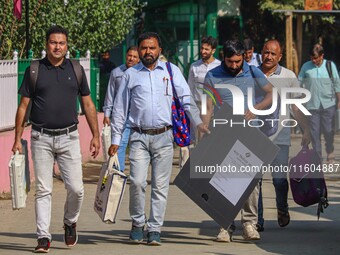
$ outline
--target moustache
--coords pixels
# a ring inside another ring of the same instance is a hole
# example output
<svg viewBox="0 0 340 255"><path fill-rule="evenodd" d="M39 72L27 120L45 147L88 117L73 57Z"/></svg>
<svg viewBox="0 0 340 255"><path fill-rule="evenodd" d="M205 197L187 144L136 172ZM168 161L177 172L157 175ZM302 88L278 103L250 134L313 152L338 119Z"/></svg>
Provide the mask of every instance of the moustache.
<svg viewBox="0 0 340 255"><path fill-rule="evenodd" d="M153 59L155 58L150 54L145 54L143 57L143 58L150 57Z"/></svg>

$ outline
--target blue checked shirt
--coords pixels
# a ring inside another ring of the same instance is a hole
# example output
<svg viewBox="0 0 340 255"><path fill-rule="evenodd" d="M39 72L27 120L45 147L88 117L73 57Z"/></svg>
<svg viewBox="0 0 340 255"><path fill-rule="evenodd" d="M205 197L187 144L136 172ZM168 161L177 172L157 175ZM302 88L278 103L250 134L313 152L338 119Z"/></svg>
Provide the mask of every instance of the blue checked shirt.
<svg viewBox="0 0 340 255"><path fill-rule="evenodd" d="M144 129L153 129L162 127L172 125L172 114L171 110L172 100L172 87L169 74L165 63L158 60L156 67L151 71L143 65L142 62L128 69L123 76L114 102L112 124L112 144L119 145L125 121L128 118L131 127L138 127ZM190 111L189 116L195 127L202 122L200 118L199 111L191 96L189 87L179 68L171 63L173 75L173 79L176 92L182 103L183 107L187 113Z"/></svg>

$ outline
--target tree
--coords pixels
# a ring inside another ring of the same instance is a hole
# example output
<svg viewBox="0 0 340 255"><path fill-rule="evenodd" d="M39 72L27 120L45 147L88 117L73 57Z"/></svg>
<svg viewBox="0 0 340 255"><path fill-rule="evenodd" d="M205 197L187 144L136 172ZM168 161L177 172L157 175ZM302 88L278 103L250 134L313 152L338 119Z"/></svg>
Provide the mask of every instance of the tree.
<svg viewBox="0 0 340 255"><path fill-rule="evenodd" d="M58 0L54 1L42 0L30 0L30 29L32 44L31 48L34 52L35 57L40 56L40 52L45 48L45 32L50 26L55 24L60 25L68 29L69 33L69 49L74 57L74 51L79 50L83 55L88 49L94 53L100 53L113 47L123 41L134 25L136 15L145 4L134 0L88 0L76 1ZM17 49L20 57L24 57L25 39L25 10L23 10L23 15L21 20L16 20L12 13L13 7L13 0L0 0L1 6L5 6L0 11L0 58L5 59L11 58L12 50Z"/></svg>

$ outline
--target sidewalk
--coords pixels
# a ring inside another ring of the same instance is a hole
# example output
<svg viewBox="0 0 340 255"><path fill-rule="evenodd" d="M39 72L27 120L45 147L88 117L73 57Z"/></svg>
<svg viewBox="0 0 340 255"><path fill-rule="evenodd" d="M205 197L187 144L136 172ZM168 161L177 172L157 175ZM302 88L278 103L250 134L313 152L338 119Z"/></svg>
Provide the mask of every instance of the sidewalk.
<svg viewBox="0 0 340 255"><path fill-rule="evenodd" d="M93 210L93 204L100 163L87 163L84 169L85 191L85 197L80 218L78 223L79 243L71 249L66 247L63 242L63 205L66 193L62 182L55 179L54 183L52 220L50 230L53 236L50 254L60 255L70 254L123 255L134 255L141 254L156 255L165 254L184 255L199 254L240 255L252 253L252 255L263 254L339 254L338 250L340 238L339 232L340 228L340 168L339 173L327 174L327 181L330 205L321 216L318 222L316 215L316 206L303 208L295 204L290 195L289 201L291 218L291 223L285 228L281 228L277 225L274 189L270 179L265 179L263 184L264 202L265 230L261 235L261 240L256 242L245 242L241 236L241 227L238 215L237 222L237 229L232 243L218 243L213 241L218 232L218 225L188 198L174 184L170 185L168 204L162 235L162 247L151 247L144 245L132 245L127 242L131 223L129 218L128 207L129 189L127 188L118 218L117 223L110 225L102 223ZM34 207L34 192L30 191L27 201L27 207L19 211L11 211L11 200L0 200L0 254L10 254L17 255L31 253L36 245ZM300 149L300 136L293 136L292 143L291 155L295 155ZM336 151L336 163L340 163L340 138L337 134L335 143ZM172 181L179 171L178 167L174 164ZM147 197L150 198L150 186L147 190ZM149 199L147 199L146 208L148 213ZM179 160L175 158L175 163Z"/></svg>

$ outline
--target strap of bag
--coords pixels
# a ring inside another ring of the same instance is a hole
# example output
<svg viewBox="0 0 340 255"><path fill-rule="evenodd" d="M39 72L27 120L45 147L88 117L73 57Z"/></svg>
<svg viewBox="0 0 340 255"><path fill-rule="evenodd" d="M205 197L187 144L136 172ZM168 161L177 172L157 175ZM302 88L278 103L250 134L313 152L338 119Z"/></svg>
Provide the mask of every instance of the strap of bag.
<svg viewBox="0 0 340 255"><path fill-rule="evenodd" d="M35 93L35 89L37 81L39 69L39 60L38 60L31 61L31 62L29 70L30 79L29 80L30 84L30 88L32 88L33 95ZM24 117L24 121L27 122L28 122L31 112L32 106L32 102L33 98L31 98Z"/></svg>
<svg viewBox="0 0 340 255"><path fill-rule="evenodd" d="M261 61L260 56L259 54L256 54L256 60L257 60L259 67L261 65Z"/></svg>
<svg viewBox="0 0 340 255"><path fill-rule="evenodd" d="M114 154L116 155L110 157L109 159L108 166L108 170L112 171L115 170L117 170L114 167L115 165L117 169L118 170L120 170L120 167L118 157L118 153Z"/></svg>
<svg viewBox="0 0 340 255"><path fill-rule="evenodd" d="M259 84L258 86L257 78L256 78L254 73L253 70L252 65L249 65L250 72L252 77L254 80L256 85L260 88Z"/></svg>
<svg viewBox="0 0 340 255"><path fill-rule="evenodd" d="M78 94L78 98L81 108L82 113L85 113L84 106L82 100L81 93L80 95L82 80L83 82L83 78L81 66L78 60L70 59L70 61L72 65L74 72L76 76L79 92Z"/></svg>
<svg viewBox="0 0 340 255"><path fill-rule="evenodd" d="M333 96L334 98L336 93L335 91L334 78L332 70L332 61L328 60L326 62L326 68L330 79L331 79L333 92Z"/></svg>
<svg viewBox="0 0 340 255"><path fill-rule="evenodd" d="M320 215L320 213L323 213L324 211L328 206L329 205L326 192L323 193L326 193L326 194L322 194L324 195L320 198L319 204L318 202L317 213L317 217L319 221Z"/></svg>
<svg viewBox="0 0 340 255"><path fill-rule="evenodd" d="M170 62L166 62L166 66L169 74L170 75L170 79L172 87L173 93L174 98L178 99L178 95L177 94L174 86L173 79L172 70Z"/></svg>

